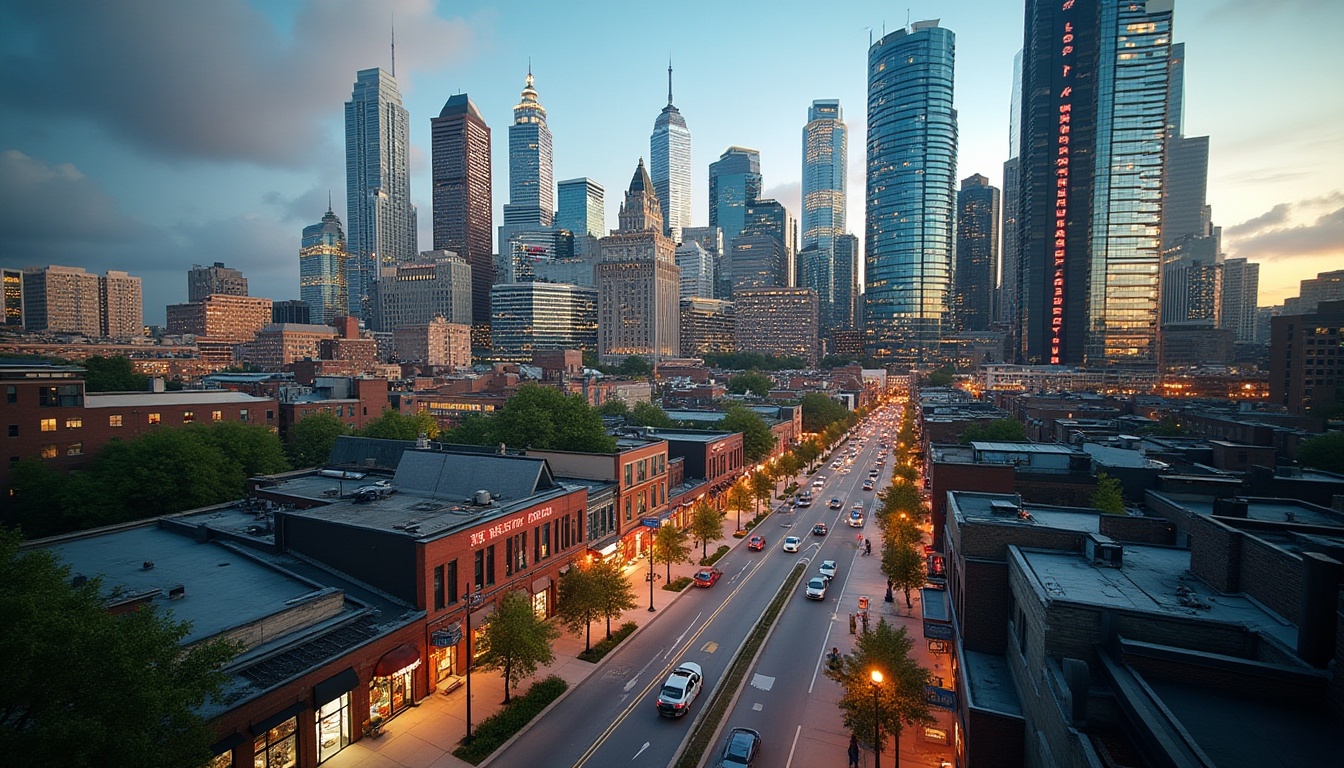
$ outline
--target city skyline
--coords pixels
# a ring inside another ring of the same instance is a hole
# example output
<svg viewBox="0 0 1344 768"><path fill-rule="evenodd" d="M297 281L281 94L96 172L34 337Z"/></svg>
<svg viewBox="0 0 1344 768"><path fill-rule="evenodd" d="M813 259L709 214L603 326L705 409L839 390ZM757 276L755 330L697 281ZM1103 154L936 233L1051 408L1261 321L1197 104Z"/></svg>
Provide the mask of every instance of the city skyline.
<svg viewBox="0 0 1344 768"><path fill-rule="evenodd" d="M303 227L322 217L330 190L335 211L346 211L342 115L356 72L377 66L391 71L391 13L398 19L397 82L410 115L412 201L418 208L421 247L430 241L429 121L453 93L469 93L492 128L508 125L528 56L545 93L554 143L556 178L590 177L609 189L622 189L632 163L647 153L649 118L664 106L668 53L676 66L676 104L693 128L692 225L707 225L707 166L731 145L760 149L764 197L778 199L799 217L799 126L813 100L835 98L845 105L863 104L867 42L901 27L893 9L865 2L802 25L798 13L759 14L750 8L715 8L724 23L702 30L705 45L721 41L722 57L702 62L627 31L652 24L653 9L617 14L609 3L565 11L534 2L504 14L484 3L363 5L354 3L293 4L277 8L240 2L155 9L90 6L77 15L9 2L0 5L0 44L12 76L0 90L0 198L0 260L8 268L55 264L130 271L144 278L146 322L161 323L165 305L185 300L181 274L193 263L224 261L253 279L253 293L280 300L299 296L296 250ZM1208 194L1229 258L1246 257L1261 264L1261 305L1295 295L1299 280L1330 269L1344 254L1344 191L1328 171L1344 163L1344 98L1322 98L1289 74L1344 65L1344 55L1323 43L1325 31L1344 21L1344 7L1306 1L1263 7L1240 2L1176 4L1173 41L1185 44L1184 134L1210 137ZM958 175L983 174L1000 187L1007 143L1012 55L1020 48L1023 11L1020 3L968 3L953 8L927 3L910 8L910 19L934 18L957 35L956 105L961 119ZM520 33L509 22L526 13L532 30L594 28L612 43L582 58L567 55L563 35ZM726 44L728 31L747 21L779 51L824 44L826 57L759 54ZM861 234L864 153L849 153L849 232ZM493 146L494 222L500 222L507 195L507 145ZM1242 93L1278 93L1273 109L1247 110ZM210 44L183 49L176 37L210 26ZM866 118L856 105L846 117L853 135L866 136ZM138 80L134 95L114 86L114 78ZM1263 29L1292 25L1293 36L1266 36ZM607 206L607 230L614 229L615 206Z"/></svg>

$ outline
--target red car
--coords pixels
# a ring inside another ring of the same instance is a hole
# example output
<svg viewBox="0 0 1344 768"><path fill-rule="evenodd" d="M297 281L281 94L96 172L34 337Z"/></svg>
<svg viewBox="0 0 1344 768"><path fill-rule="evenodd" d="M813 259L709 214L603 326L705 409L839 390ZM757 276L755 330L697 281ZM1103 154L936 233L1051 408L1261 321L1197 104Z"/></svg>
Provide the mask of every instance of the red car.
<svg viewBox="0 0 1344 768"><path fill-rule="evenodd" d="M693 579L695 586L707 588L713 586L722 575L722 571L717 568L701 569L694 575Z"/></svg>
<svg viewBox="0 0 1344 768"><path fill-rule="evenodd" d="M824 523L818 523L813 526L812 531L813 534L819 536L825 536L828 532L828 526Z"/></svg>
<svg viewBox="0 0 1344 768"><path fill-rule="evenodd" d="M766 542L765 537L757 535L750 538L748 544L748 548L752 550L761 551L765 548Z"/></svg>

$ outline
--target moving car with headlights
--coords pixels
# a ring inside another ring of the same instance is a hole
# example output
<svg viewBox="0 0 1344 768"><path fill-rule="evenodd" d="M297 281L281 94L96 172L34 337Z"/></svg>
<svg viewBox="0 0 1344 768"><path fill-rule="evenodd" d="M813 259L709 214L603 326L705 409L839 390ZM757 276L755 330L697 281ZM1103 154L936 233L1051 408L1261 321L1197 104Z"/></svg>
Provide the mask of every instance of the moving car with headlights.
<svg viewBox="0 0 1344 768"><path fill-rule="evenodd" d="M828 503L828 508L833 509L838 509L842 508L843 502L838 498L831 498Z"/></svg>
<svg viewBox="0 0 1344 768"><path fill-rule="evenodd" d="M847 518L847 523L850 527L859 528L863 527L865 520L864 509L861 501L855 504L854 508L850 512Z"/></svg>
<svg viewBox="0 0 1344 768"><path fill-rule="evenodd" d="M766 542L765 538L759 535L755 535L750 538L748 542L748 548L757 551L761 551L765 548Z"/></svg>
<svg viewBox="0 0 1344 768"><path fill-rule="evenodd" d="M826 597L827 581L824 577L818 576L809 580L805 592L806 598L814 600L822 600Z"/></svg>
<svg viewBox="0 0 1344 768"><path fill-rule="evenodd" d="M798 537L790 536L784 539L782 547L783 551L791 553L795 553L799 551L801 541Z"/></svg>
<svg viewBox="0 0 1344 768"><path fill-rule="evenodd" d="M723 575L720 569L714 567L712 568L702 569L694 574L693 579L695 586L707 588L713 586L719 579Z"/></svg>
<svg viewBox="0 0 1344 768"><path fill-rule="evenodd" d="M864 482L862 488L865 491L871 491L875 489L875 484L873 480L869 479Z"/></svg>
<svg viewBox="0 0 1344 768"><path fill-rule="evenodd" d="M717 764L717 768L753 768L761 746L761 738L759 732L748 728L736 727L731 730L729 734Z"/></svg>
<svg viewBox="0 0 1344 768"><path fill-rule="evenodd" d="M691 662L683 662L671 674L662 688L657 700L656 705L659 715L670 717L679 717L687 713L691 704L698 695L702 686L702 669L698 664Z"/></svg>
<svg viewBox="0 0 1344 768"><path fill-rule="evenodd" d="M819 572L821 576L829 581L831 579L835 577L838 569L836 561L832 560L823 560L819 568Z"/></svg>
<svg viewBox="0 0 1344 768"><path fill-rule="evenodd" d="M819 522L814 525L812 529L812 534L819 536L826 536L828 532L828 526L824 523Z"/></svg>

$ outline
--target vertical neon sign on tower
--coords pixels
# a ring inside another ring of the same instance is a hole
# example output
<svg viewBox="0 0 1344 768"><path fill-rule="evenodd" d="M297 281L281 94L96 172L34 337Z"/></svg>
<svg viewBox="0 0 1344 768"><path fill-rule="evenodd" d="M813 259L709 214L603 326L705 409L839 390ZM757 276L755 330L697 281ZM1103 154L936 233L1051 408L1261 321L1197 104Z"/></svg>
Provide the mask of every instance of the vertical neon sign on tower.
<svg viewBox="0 0 1344 768"><path fill-rule="evenodd" d="M1069 14L1065 16L1060 39L1062 87L1059 94L1057 133L1057 155L1055 163L1056 186L1052 289L1051 296L1051 325L1050 364L1061 363L1062 334L1064 325L1065 268L1066 254L1066 226L1068 206L1070 152L1069 147L1072 110L1072 92L1074 27ZM1072 12L1075 0L1063 0L1061 11Z"/></svg>

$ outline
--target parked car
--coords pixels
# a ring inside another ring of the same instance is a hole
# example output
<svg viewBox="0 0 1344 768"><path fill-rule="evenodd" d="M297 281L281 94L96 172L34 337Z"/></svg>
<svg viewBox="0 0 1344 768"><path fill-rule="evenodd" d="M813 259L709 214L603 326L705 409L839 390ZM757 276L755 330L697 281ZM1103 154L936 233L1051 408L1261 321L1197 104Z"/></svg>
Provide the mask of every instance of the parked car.
<svg viewBox="0 0 1344 768"><path fill-rule="evenodd" d="M723 575L721 570L716 567L706 569L702 569L694 574L693 579L695 586L707 588L713 586L719 579Z"/></svg>
<svg viewBox="0 0 1344 768"><path fill-rule="evenodd" d="M811 578L806 587L805 594L808 599L819 600L825 599L827 587L827 579L819 576Z"/></svg>
<svg viewBox="0 0 1344 768"><path fill-rule="evenodd" d="M836 561L832 560L824 560L819 567L819 572L821 576L829 580L835 577L838 569Z"/></svg>
<svg viewBox="0 0 1344 768"><path fill-rule="evenodd" d="M843 507L843 502L838 498L831 498L828 503L828 507L832 509L839 509Z"/></svg>
<svg viewBox="0 0 1344 768"><path fill-rule="evenodd" d="M782 547L783 551L793 553L799 552L801 541L798 537L793 536L789 536L784 539Z"/></svg>
<svg viewBox="0 0 1344 768"><path fill-rule="evenodd" d="M701 667L694 662L683 662L671 674L660 691L656 704L658 713L663 716L679 717L687 713L691 704L698 695L702 687L703 675Z"/></svg>
<svg viewBox="0 0 1344 768"><path fill-rule="evenodd" d="M748 548L757 551L761 551L765 548L766 542L765 538L759 535L755 535L750 538L748 542Z"/></svg>
<svg viewBox="0 0 1344 768"><path fill-rule="evenodd" d="M752 768L761 747L761 738L758 732L750 728L735 727L729 733L717 764L718 768Z"/></svg>
<svg viewBox="0 0 1344 768"><path fill-rule="evenodd" d="M812 535L825 536L828 532L828 527L826 523L819 522L814 525L812 529Z"/></svg>

